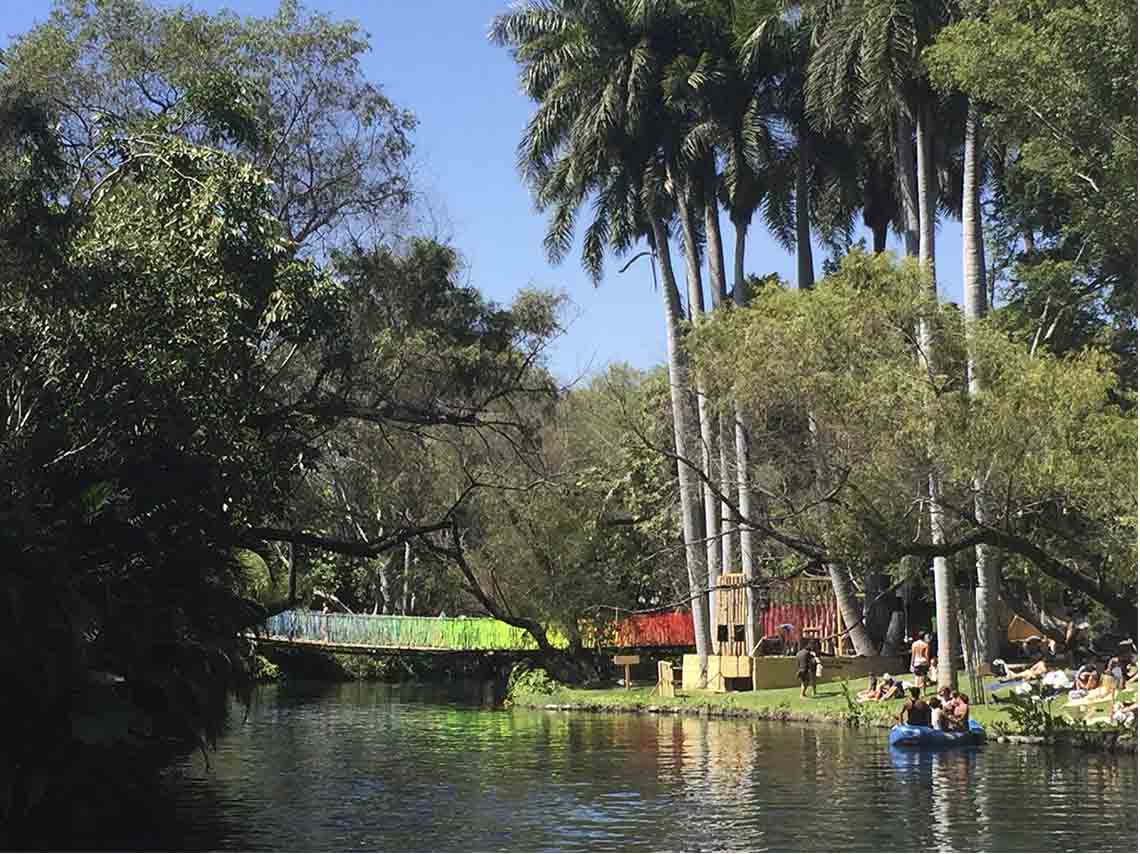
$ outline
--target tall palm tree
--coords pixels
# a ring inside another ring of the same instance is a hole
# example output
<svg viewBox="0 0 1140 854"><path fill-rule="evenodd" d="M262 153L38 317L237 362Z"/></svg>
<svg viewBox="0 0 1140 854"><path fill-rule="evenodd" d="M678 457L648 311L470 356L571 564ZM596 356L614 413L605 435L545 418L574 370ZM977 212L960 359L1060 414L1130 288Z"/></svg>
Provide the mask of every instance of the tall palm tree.
<svg viewBox="0 0 1140 854"><path fill-rule="evenodd" d="M626 252L639 238L647 241L661 272L675 445L684 543L698 656L705 674L711 643L707 597L702 592L706 582L699 472L693 468L689 367L681 342L684 316L669 253L669 200L664 191L671 162L663 156L662 141L671 130L661 86L663 46L670 44L684 22L674 3L632 3L619 0L532 0L494 19L490 35L493 42L511 48L518 63L523 90L538 104L519 145L519 165L541 208L551 211L546 247L552 260L562 259L572 246L576 213L593 198L593 219L583 235L582 263L595 280L599 280L606 251Z"/></svg>
<svg viewBox="0 0 1140 854"><path fill-rule="evenodd" d="M963 299L964 316L968 336L971 329L988 311L986 276L980 205L981 166L978 139L978 113L976 105L970 101L967 111L964 140L962 191ZM999 559L995 549L980 544L976 547L977 585L975 592L978 649L987 662L998 653L997 612ZM988 524L993 516L987 495L987 487L984 476L980 472L974 477L975 513L979 523ZM967 365L968 393L974 397L982 390L973 347L968 346Z"/></svg>
<svg viewBox="0 0 1140 854"><path fill-rule="evenodd" d="M937 211L937 183L933 129L937 100L927 80L919 54L947 20L948 6L943 0L814 0L808 3L816 30L817 49L813 57L807 85L809 108L823 126L848 126L859 122L872 127L892 126L895 130L895 159L907 254L915 256L924 268L932 295L937 300L934 243L934 224ZM956 672L952 666L956 629L953 579L946 558L935 558L934 571L937 624L940 645L939 684L956 685ZM931 541L936 545L944 541L946 524L942 507L938 472L932 468L926 483ZM936 345L932 323L924 320L918 326L919 347L931 371L935 372Z"/></svg>

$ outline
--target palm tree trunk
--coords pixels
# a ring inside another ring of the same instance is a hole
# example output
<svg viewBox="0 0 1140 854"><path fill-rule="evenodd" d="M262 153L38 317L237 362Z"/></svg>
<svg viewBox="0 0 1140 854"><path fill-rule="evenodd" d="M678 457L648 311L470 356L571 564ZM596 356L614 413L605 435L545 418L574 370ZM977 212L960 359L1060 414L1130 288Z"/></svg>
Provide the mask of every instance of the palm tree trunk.
<svg viewBox="0 0 1140 854"><path fill-rule="evenodd" d="M914 131L913 121L904 114L900 114L896 122L896 139L894 151L897 178L904 219L904 242L906 253L909 257L917 257L919 253L919 236L920 226L917 173L912 135Z"/></svg>
<svg viewBox="0 0 1140 854"><path fill-rule="evenodd" d="M737 497L739 514L746 520L750 520L753 510L753 498L749 483L751 466L749 440L751 427L748 413L734 400L734 427ZM759 620L756 605L755 590L752 583L756 577L753 535L751 528L746 524L740 526L739 535L741 569L749 586L746 590L746 641L749 652L756 648ZM734 277L733 298L735 305L744 307L750 300L744 272L744 258L748 226L747 222L735 222Z"/></svg>
<svg viewBox="0 0 1140 854"><path fill-rule="evenodd" d="M845 567L835 563L828 563L827 568L837 602L847 635L859 656L875 656L879 650L871 641L863 623L854 586Z"/></svg>
<svg viewBox="0 0 1140 854"><path fill-rule="evenodd" d="M716 618L716 585L721 573L721 555L718 520L720 507L712 487L714 480L715 437L709 403L701 375L697 372L695 380L701 451L703 505L705 524L706 565L708 577L709 618ZM705 307L699 248L694 231L688 188L674 183L683 240L690 310L694 325L703 322Z"/></svg>
<svg viewBox="0 0 1140 854"><path fill-rule="evenodd" d="M700 495L696 475L687 462L693 460L689 445L691 432L689 410L686 399L688 386L687 361L680 345L682 314L679 295L669 253L668 235L662 218L654 216L652 222L656 260L662 272L662 290L666 319L667 359L673 417L675 452L678 457L677 470L686 563L691 599L697 655L700 661L701 676L700 684L704 685L707 679L707 661L711 648L710 626L707 599L701 592L705 585L704 552L701 547L703 532L700 523Z"/></svg>
<svg viewBox="0 0 1140 854"><path fill-rule="evenodd" d="M732 509L727 500L733 491L733 484L730 457L733 438L729 418L723 413L718 416L716 425L719 456L720 491L725 500L720 501L718 519L720 536L721 564L723 571L730 572L739 565L735 557L735 541L730 529L730 521L733 517ZM718 204L714 190L716 183L715 165L710 160L704 208L705 230L708 242L708 261L713 312L719 311L726 301L728 290Z"/></svg>
<svg viewBox="0 0 1140 854"><path fill-rule="evenodd" d="M984 248L981 232L979 165L977 130L978 118L976 105L971 101L967 111L964 151L962 229L963 257L963 302L968 344L971 327L984 316L988 309ZM979 655L983 661L990 661L998 655L997 617L999 578L999 557L997 551L986 545L977 545L976 550L977 585L975 591L976 626ZM993 516L983 476L980 472L974 477L975 513L980 524L991 524ZM975 396L982 390L972 347L968 347L967 370L969 396Z"/></svg>
<svg viewBox="0 0 1140 854"><path fill-rule="evenodd" d="M889 225L886 223L876 223L872 230L873 240L873 250L875 254L880 254L886 250L887 244L887 238Z"/></svg>
<svg viewBox="0 0 1140 854"><path fill-rule="evenodd" d="M918 259L927 276L935 304L937 300L934 235L935 205L934 170L928 106L924 104L917 111L916 135L918 158L917 179L920 229ZM956 620L955 590L948 560L944 557L935 557L934 563L935 601L938 638L938 667L939 685L957 687L956 671L953 665L955 648ZM929 517L932 545L940 545L945 542L944 513L940 501L940 486L937 472L932 467L928 476ZM923 321L920 325L920 344L928 366L932 370L937 358L932 321Z"/></svg>
<svg viewBox="0 0 1140 854"><path fill-rule="evenodd" d="M928 269L932 287L937 298L935 262L935 245L934 241L936 210L936 192L930 123L927 106L923 105L917 110L916 131L918 208L920 226L918 256L921 265Z"/></svg>
<svg viewBox="0 0 1140 854"><path fill-rule="evenodd" d="M796 222L797 264L797 288L802 289L811 288L814 284L814 269L811 242L810 211L810 193L808 175L811 154L808 133L802 128L799 134L799 150L797 159L795 212Z"/></svg>

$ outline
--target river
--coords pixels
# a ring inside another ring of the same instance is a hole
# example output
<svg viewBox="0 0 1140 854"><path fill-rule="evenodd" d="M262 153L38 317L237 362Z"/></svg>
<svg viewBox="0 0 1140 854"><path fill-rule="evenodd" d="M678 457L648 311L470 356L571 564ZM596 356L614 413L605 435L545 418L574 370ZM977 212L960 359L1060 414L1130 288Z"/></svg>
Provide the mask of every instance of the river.
<svg viewBox="0 0 1140 854"><path fill-rule="evenodd" d="M480 692L362 684L261 687L246 717L238 706L232 729L208 760L194 755L168 775L157 798L163 804L122 834L102 827L90 838L75 838L76 847L123 850L490 851L553 850L1001 850L1006 851L1137 850L1137 768L1135 758L1002 745L938 754L904 754L888 751L885 732L736 720L502 710L482 707Z"/></svg>

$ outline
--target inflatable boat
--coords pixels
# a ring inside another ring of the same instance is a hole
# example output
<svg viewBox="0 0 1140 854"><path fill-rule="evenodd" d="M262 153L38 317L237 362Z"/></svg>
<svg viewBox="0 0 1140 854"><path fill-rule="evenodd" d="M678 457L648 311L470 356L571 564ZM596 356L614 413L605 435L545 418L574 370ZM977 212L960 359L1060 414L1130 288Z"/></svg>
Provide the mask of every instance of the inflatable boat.
<svg viewBox="0 0 1140 854"><path fill-rule="evenodd" d="M986 737L984 728L972 718L968 723L968 730L964 732L947 732L930 727L900 724L893 727L890 732L888 744L892 747L906 747L936 749L979 745L985 743Z"/></svg>

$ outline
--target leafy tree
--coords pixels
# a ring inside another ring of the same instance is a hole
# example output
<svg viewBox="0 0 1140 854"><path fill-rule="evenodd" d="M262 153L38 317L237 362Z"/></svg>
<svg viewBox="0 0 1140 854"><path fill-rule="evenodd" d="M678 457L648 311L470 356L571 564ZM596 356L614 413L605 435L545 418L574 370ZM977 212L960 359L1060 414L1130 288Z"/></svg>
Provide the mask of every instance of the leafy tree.
<svg viewBox="0 0 1140 854"><path fill-rule="evenodd" d="M1136 150L1136 22L1131 8L1116 0L1054 3L1020 2L994 4L946 29L924 56L937 82L964 90L985 109L985 124L1001 155L997 163L990 232L997 246L995 276L1005 302L1000 312L1003 323L1033 347L1064 353L1096 343L1117 353L1124 387L1135 385L1137 255L1136 250L1137 169Z"/></svg>
<svg viewBox="0 0 1140 854"><path fill-rule="evenodd" d="M283 0L275 16L243 19L227 12L210 15L186 7L164 8L139 0L59 0L47 22L16 38L3 56L6 80L48 105L61 142L61 153L80 183L92 187L116 156L108 147L105 130L155 116L189 142L224 148L272 178L272 209L289 239L313 251L324 251L390 223L407 205L411 192L406 164L415 117L391 103L379 87L363 78L359 61L369 44L357 25L306 12L293 0Z"/></svg>
<svg viewBox="0 0 1140 854"><path fill-rule="evenodd" d="M1108 390L1117 387L1110 359L1091 351L1070 359L1033 356L983 319L974 324L970 338L983 388L974 398L964 396L966 333L958 313L934 306L915 267L894 268L889 258L871 258L856 252L816 292L794 293L775 288L760 292L753 306L714 322L696 336L697 358L707 367L720 400L735 394L770 431L756 436L759 454L771 466L761 479L769 496L766 512L749 519L759 532L809 561L892 564L905 555L948 557L982 543L1030 562L1035 570L1100 603L1126 628L1135 621L1134 534L1133 527L1135 418L1105 404ZM914 542L917 509L926 501L926 473L932 465L942 474L941 511L946 522L945 541ZM921 318L937 326L946 350L939 370L931 373L917 358L916 326ZM980 521L974 510L975 478L980 470L989 476L984 486L1002 495L991 522ZM1073 528L1059 537L1052 517L1079 519L1085 534L1097 529L1096 546ZM822 465L807 464L804 438L809 411ZM747 347L750 358L735 370L738 347ZM940 442L930 441L933 424L940 425Z"/></svg>

